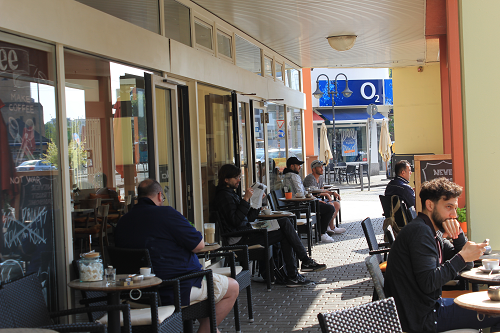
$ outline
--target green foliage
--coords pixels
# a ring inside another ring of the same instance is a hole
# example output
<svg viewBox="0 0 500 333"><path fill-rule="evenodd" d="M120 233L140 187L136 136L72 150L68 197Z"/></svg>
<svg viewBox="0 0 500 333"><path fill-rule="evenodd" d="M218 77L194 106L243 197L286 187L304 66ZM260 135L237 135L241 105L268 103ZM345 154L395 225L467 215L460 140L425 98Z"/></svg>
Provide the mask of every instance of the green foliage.
<svg viewBox="0 0 500 333"><path fill-rule="evenodd" d="M463 208L458 208L457 211L457 218L458 222L466 222L466 209L465 207Z"/></svg>
<svg viewBox="0 0 500 333"><path fill-rule="evenodd" d="M58 149L55 143L52 140L49 142L47 151L43 154L43 158L48 161L56 167L58 167Z"/></svg>

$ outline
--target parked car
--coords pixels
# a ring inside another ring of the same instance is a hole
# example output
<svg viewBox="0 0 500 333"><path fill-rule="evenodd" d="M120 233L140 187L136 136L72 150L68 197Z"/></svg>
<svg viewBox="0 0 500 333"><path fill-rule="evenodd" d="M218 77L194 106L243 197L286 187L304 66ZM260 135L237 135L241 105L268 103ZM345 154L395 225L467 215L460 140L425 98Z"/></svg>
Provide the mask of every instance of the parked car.
<svg viewBox="0 0 500 333"><path fill-rule="evenodd" d="M56 170L57 168L49 162L46 160L29 160L23 162L18 166L16 168L17 171L39 171Z"/></svg>

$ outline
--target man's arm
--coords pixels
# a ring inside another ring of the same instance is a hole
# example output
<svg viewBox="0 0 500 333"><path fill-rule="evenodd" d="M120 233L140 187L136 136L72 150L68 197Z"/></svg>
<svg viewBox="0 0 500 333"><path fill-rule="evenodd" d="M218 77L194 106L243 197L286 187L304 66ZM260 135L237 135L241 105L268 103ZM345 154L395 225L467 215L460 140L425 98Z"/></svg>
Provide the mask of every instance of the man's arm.
<svg viewBox="0 0 500 333"><path fill-rule="evenodd" d="M203 239L202 239L198 245L192 250L193 253L197 253L201 251L205 246L205 243Z"/></svg>

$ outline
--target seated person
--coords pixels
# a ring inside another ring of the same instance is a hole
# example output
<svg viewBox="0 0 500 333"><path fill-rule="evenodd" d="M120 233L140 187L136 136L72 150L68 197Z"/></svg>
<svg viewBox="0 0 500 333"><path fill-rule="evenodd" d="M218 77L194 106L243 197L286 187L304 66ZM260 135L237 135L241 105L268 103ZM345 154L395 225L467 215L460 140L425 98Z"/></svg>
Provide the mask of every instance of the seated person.
<svg viewBox="0 0 500 333"><path fill-rule="evenodd" d="M224 232L231 232L240 230L251 229L250 223L256 219L261 210L251 208L249 202L253 192L252 188L247 188L243 200L235 191L239 186L241 179L241 170L233 164L226 164L219 169L218 184L213 204L214 208L218 213L221 220L221 229ZM288 279L286 283L287 287L297 287L311 284L311 281L298 273L294 256L294 252L302 262L301 269L304 272L311 272L324 270L326 265L316 263L313 259L308 257L307 253L298 236L292 224L288 218L278 218L280 229L268 232L268 238L269 244L281 243ZM250 245L261 244L264 242L261 235L254 234L243 237L233 237L229 239L229 245L242 244Z"/></svg>
<svg viewBox="0 0 500 333"><path fill-rule="evenodd" d="M104 174L102 174L102 179L103 187L101 188L96 191L96 195L104 196L108 196L109 198L113 199L113 201L110 208L111 208L116 211L117 210L121 207L118 195L116 191L107 187L107 176Z"/></svg>
<svg viewBox="0 0 500 333"><path fill-rule="evenodd" d="M323 189L324 191L318 194L326 199L319 202L327 203L334 206L335 210L334 214L327 228L326 233L331 236L334 234L340 234L345 232L345 228L340 228L335 226L334 220L336 217L340 208L340 196L337 192L324 190L324 175L323 177L324 170L323 166L326 165L323 161L316 160L311 163L311 167L312 173L305 177L303 181L303 186L306 188L311 187L315 187L318 189ZM334 198L333 200L332 195Z"/></svg>
<svg viewBox="0 0 500 333"><path fill-rule="evenodd" d="M299 173L301 166L304 162L295 157L290 157L286 163L287 167L283 170L284 178L283 185L289 189L293 194L300 193L305 194L305 189L300 176ZM318 225L320 230L321 237L321 241L325 243L331 243L335 242L331 236L326 233L328 227L330 223L334 223L333 218L335 211L335 206L327 204L323 202L319 202L318 207L320 215L320 221L318 221Z"/></svg>
<svg viewBox="0 0 500 333"><path fill-rule="evenodd" d="M444 178L438 178L421 185L420 197L423 209L414 220L401 230L392 245L388 258L384 287L387 297L394 297L402 327L404 332L440 332L465 328L478 328L492 327L492 332L500 332L500 318L486 316L480 322L476 311L468 310L457 305L452 298L441 298L442 286L448 281L456 277L458 273L468 265L472 268L473 261L478 259L483 254L486 243L477 244L467 240L456 219L457 215L458 199L462 192L462 187ZM451 237L454 243L447 241L446 237Z"/></svg>
<svg viewBox="0 0 500 333"><path fill-rule="evenodd" d="M126 214L119 221L115 231L115 243L117 247L138 249L147 248L149 252L155 274L162 279L169 279L195 272L201 271L202 267L195 253L199 252L205 245L201 233L194 228L181 214L171 207L162 205L165 199L161 186L155 179L146 179L138 185L138 203ZM239 285L234 279L213 273L213 277L215 294L217 325L224 319L232 308L239 293ZM203 300L207 298L206 280L201 277L181 282L181 302L184 307L197 300ZM165 288L160 290L162 305L173 304L173 291ZM198 332L210 332L209 317L201 319Z"/></svg>
<svg viewBox="0 0 500 333"><path fill-rule="evenodd" d="M395 171L396 177L388 183L385 191L385 195L388 196L396 195L405 202L408 208L415 207L415 192L409 184L410 177L412 173L410 164L407 160L402 160L397 162L395 166Z"/></svg>

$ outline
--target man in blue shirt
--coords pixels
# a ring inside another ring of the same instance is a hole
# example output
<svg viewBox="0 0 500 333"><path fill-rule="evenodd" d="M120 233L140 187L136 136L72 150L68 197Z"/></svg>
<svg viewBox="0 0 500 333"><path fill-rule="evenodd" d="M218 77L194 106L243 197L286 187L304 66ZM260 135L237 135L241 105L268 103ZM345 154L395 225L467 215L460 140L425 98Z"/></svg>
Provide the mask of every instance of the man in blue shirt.
<svg viewBox="0 0 500 333"><path fill-rule="evenodd" d="M401 160L395 164L395 171L396 177L388 183L385 191L385 195L388 196L396 195L405 202L408 208L415 207L415 192L409 184L410 177L412 172L411 167L409 162L405 160Z"/></svg>
<svg viewBox="0 0 500 333"><path fill-rule="evenodd" d="M115 243L117 247L130 248L148 248L155 274L162 279L169 279L195 272L201 271L202 267L195 253L199 252L205 245L201 233L194 228L182 215L170 206L162 206L165 199L161 186L156 180L146 179L138 185L138 204L128 213L121 218L115 230ZM233 279L213 273L216 305L217 326L224 319L232 308L239 293L238 283ZM206 299L206 281L201 277L181 282L181 299L183 307L191 302ZM162 289L160 294L163 305L173 304L173 290ZM203 318L200 322L199 333L211 331L208 318Z"/></svg>

